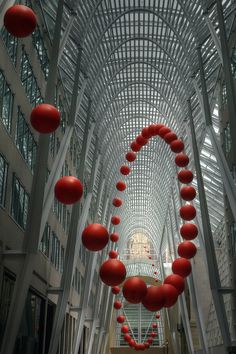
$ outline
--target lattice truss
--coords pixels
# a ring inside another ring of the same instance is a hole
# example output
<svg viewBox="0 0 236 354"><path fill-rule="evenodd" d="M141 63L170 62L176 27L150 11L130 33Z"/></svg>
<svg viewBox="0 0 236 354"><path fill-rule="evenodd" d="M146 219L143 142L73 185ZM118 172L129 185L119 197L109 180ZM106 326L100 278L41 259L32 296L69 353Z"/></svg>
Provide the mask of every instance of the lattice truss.
<svg viewBox="0 0 236 354"><path fill-rule="evenodd" d="M78 46L82 46L81 77L81 87L83 77L87 79L85 93L77 119L77 132L81 140L84 128L89 98L92 104L91 109L102 158L103 170L108 195L111 199L116 193L115 184L120 177L119 166L125 161L124 157L130 143L140 132L143 127L153 123L161 122L172 128L185 142L187 152L191 155L189 140L187 99L191 96L194 119L198 142L201 149L201 162L203 170L209 208L213 230L217 227L223 215L223 201L222 184L214 153L209 138L205 134L205 126L204 119L194 87L193 80L200 86L196 46L201 43L207 87L213 115L214 128L219 136L219 122L215 90L220 68L220 60L203 14L205 9L209 9L208 15L217 32L218 30L216 11L212 1L190 0L67 0L64 15L64 35L71 24L70 34L65 46L60 63L62 81L70 103ZM121 248L125 249L128 239L138 231L148 235L156 252L158 252L166 212L171 194L176 194L175 187L176 171L174 165L174 156L164 142L157 138L141 151L132 167L132 173L127 179L127 189L123 196L124 202L120 214L122 222L117 231L121 234ZM56 6L56 1L40 0L48 30L52 32ZM223 3L228 32L233 18L234 0L225 0ZM89 153L88 170L91 166L94 145ZM199 209L199 203L197 199L195 204Z"/></svg>

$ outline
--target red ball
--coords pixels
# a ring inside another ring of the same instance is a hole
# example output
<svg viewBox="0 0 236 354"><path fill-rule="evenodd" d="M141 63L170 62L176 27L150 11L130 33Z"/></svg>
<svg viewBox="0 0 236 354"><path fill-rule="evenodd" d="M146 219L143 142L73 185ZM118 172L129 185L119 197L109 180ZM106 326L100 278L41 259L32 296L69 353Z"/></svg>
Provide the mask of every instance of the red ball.
<svg viewBox="0 0 236 354"><path fill-rule="evenodd" d="M165 285L162 285L165 295L165 300L164 307L169 307L173 306L176 302L178 298L179 293L177 289L172 285L168 284L163 284Z"/></svg>
<svg viewBox="0 0 236 354"><path fill-rule="evenodd" d="M117 242L119 240L119 236L118 233L112 233L110 236L110 240L113 242Z"/></svg>
<svg viewBox="0 0 236 354"><path fill-rule="evenodd" d="M129 327L127 325L123 325L121 328L121 332L124 333L128 333L129 331Z"/></svg>
<svg viewBox="0 0 236 354"><path fill-rule="evenodd" d="M83 186L80 181L80 180L73 176L64 176L57 181L55 186L54 189L55 196L58 200L60 202L67 205L73 204L79 201L81 198L83 194Z"/></svg>
<svg viewBox="0 0 236 354"><path fill-rule="evenodd" d="M117 225L120 224L121 219L120 218L119 216L115 215L113 217L112 215L111 222L113 225Z"/></svg>
<svg viewBox="0 0 236 354"><path fill-rule="evenodd" d="M114 259L116 259L118 256L118 252L114 250L111 250L109 253L109 258Z"/></svg>
<svg viewBox="0 0 236 354"><path fill-rule="evenodd" d="M172 264L172 270L174 274L177 274L183 277L184 278L188 276L191 272L192 269L190 261L184 258L177 258Z"/></svg>
<svg viewBox="0 0 236 354"><path fill-rule="evenodd" d="M178 252L179 256L185 258L189 259L193 258L196 254L197 253L197 249L194 243L187 241L183 241L185 242L180 243L178 247Z"/></svg>
<svg viewBox="0 0 236 354"><path fill-rule="evenodd" d="M131 336L129 334L125 334L124 336L124 340L127 342L129 342L131 340Z"/></svg>
<svg viewBox="0 0 236 354"><path fill-rule="evenodd" d="M178 178L180 182L186 184L191 183L193 179L193 175L192 171L188 170L181 170L178 174Z"/></svg>
<svg viewBox="0 0 236 354"><path fill-rule="evenodd" d="M133 141L130 145L132 151L136 152L140 151L141 147L136 141Z"/></svg>
<svg viewBox="0 0 236 354"><path fill-rule="evenodd" d="M131 162L135 161L136 157L136 154L132 151L131 151L127 153L126 156L126 160L130 162Z"/></svg>
<svg viewBox="0 0 236 354"><path fill-rule="evenodd" d="M198 234L198 229L196 225L195 224L187 223L183 225L182 225L180 229L180 233L183 238L187 240L192 240L196 238Z"/></svg>
<svg viewBox="0 0 236 354"><path fill-rule="evenodd" d="M145 342L147 343L144 343L146 349L148 349L150 347L149 343Z"/></svg>
<svg viewBox="0 0 236 354"><path fill-rule="evenodd" d="M160 318L160 314L157 313L155 317L158 319Z"/></svg>
<svg viewBox="0 0 236 354"><path fill-rule="evenodd" d="M133 339L132 338L129 342L129 346L131 347L135 347L136 343L137 342Z"/></svg>
<svg viewBox="0 0 236 354"><path fill-rule="evenodd" d="M156 265L152 264L152 268L153 267Z"/></svg>
<svg viewBox="0 0 236 354"><path fill-rule="evenodd" d="M150 256L147 258L152 259L152 257Z"/></svg>
<svg viewBox="0 0 236 354"><path fill-rule="evenodd" d="M183 220L185 220L189 221L195 218L196 214L196 210L195 207L189 204L187 204L183 206L180 209L180 215Z"/></svg>
<svg viewBox="0 0 236 354"><path fill-rule="evenodd" d="M157 336L158 335L154 332L152 332L151 334L151 338L152 336L153 338Z"/></svg>
<svg viewBox="0 0 236 354"><path fill-rule="evenodd" d="M131 171L132 170L128 167L130 166L124 165L123 164L120 168L120 173L123 175L128 175Z"/></svg>
<svg viewBox="0 0 236 354"><path fill-rule="evenodd" d="M122 191L124 191L126 189L126 185L125 182L124 182L120 180L120 181L117 182L116 186L117 190Z"/></svg>
<svg viewBox="0 0 236 354"><path fill-rule="evenodd" d="M173 140L170 144L170 147L173 152L178 153L179 153L184 150L184 143L179 139L175 139L177 140Z"/></svg>
<svg viewBox="0 0 236 354"><path fill-rule="evenodd" d="M180 192L182 199L184 199L186 201L192 201L196 196L196 191L194 187L190 186L186 186L182 188L181 188Z"/></svg>
<svg viewBox="0 0 236 354"><path fill-rule="evenodd" d="M115 295L119 294L121 289L117 286L113 286L111 291L113 291L111 292Z"/></svg>
<svg viewBox="0 0 236 354"><path fill-rule="evenodd" d="M117 318L117 322L119 323L123 323L125 320L125 316L123 315L119 315Z"/></svg>
<svg viewBox="0 0 236 354"><path fill-rule="evenodd" d="M4 24L8 32L14 36L19 38L23 38L28 36L32 34L35 29L37 22L36 16L32 9L26 6L22 5L13 5L7 10L4 16Z"/></svg>
<svg viewBox="0 0 236 354"><path fill-rule="evenodd" d="M147 292L147 288L146 284L141 278L137 277L131 277L126 280L123 286L123 294L126 300L131 303L135 304L140 303L145 296Z"/></svg>
<svg viewBox="0 0 236 354"><path fill-rule="evenodd" d="M156 329L157 328L157 324L155 323L153 323L152 326L153 329Z"/></svg>
<svg viewBox="0 0 236 354"><path fill-rule="evenodd" d="M100 269L100 275L101 279L105 284L109 286L113 286L121 284L125 279L126 275L126 270L125 266L120 260L114 259L109 259L103 263Z"/></svg>
<svg viewBox="0 0 236 354"><path fill-rule="evenodd" d="M160 129L158 133L159 136L163 138L164 138L164 137L167 133L171 132L171 129L165 126L161 128Z"/></svg>
<svg viewBox="0 0 236 354"><path fill-rule="evenodd" d="M155 270L154 274L156 275L157 273Z"/></svg>
<svg viewBox="0 0 236 354"><path fill-rule="evenodd" d="M186 154L182 153L181 153L177 155L176 154L175 161L176 165L180 167L186 167L189 163L189 158Z"/></svg>
<svg viewBox="0 0 236 354"><path fill-rule="evenodd" d="M122 303L118 300L116 300L113 305L115 309L120 310L118 309L122 308Z"/></svg>
<svg viewBox="0 0 236 354"><path fill-rule="evenodd" d="M41 133L45 134L54 132L57 129L60 124L60 113L53 105L47 104L41 104L37 106L32 110L30 118L31 124L35 130Z"/></svg>
<svg viewBox="0 0 236 354"><path fill-rule="evenodd" d="M143 146L147 144L148 143L148 139L145 139L142 135L138 135L136 139L137 144L141 146Z"/></svg>
<svg viewBox="0 0 236 354"><path fill-rule="evenodd" d="M143 138L147 139L151 138L152 134L150 132L149 127L144 127L142 130L141 134Z"/></svg>
<svg viewBox="0 0 236 354"><path fill-rule="evenodd" d="M172 274L166 277L164 281L164 284L169 284L173 286L177 289L177 290L180 295L184 290L185 286L185 282L184 278L180 276L177 274Z"/></svg>
<svg viewBox="0 0 236 354"><path fill-rule="evenodd" d="M153 338L149 337L147 340L148 343L151 344L153 343Z"/></svg>
<svg viewBox="0 0 236 354"><path fill-rule="evenodd" d="M91 251L99 251L103 249L107 244L109 241L109 234L107 230L103 225L99 224L89 224L84 230L82 234L82 242L85 248L86 248Z"/></svg>
<svg viewBox="0 0 236 354"><path fill-rule="evenodd" d="M143 306L147 308L150 311L157 311L161 309L164 305L165 301L165 294L161 286L151 286L147 288L147 292L145 297L142 302Z"/></svg>
<svg viewBox="0 0 236 354"><path fill-rule="evenodd" d="M112 204L114 205L112 206L119 207L121 206L123 202L121 198L114 198Z"/></svg>
<svg viewBox="0 0 236 354"><path fill-rule="evenodd" d="M149 126L150 134L151 132L152 136L156 136L158 135L161 128L165 127L165 125L161 124L153 124Z"/></svg>
<svg viewBox="0 0 236 354"><path fill-rule="evenodd" d="M173 141L177 139L177 135L173 132L168 132L170 133L167 133L164 137L165 142L169 144Z"/></svg>

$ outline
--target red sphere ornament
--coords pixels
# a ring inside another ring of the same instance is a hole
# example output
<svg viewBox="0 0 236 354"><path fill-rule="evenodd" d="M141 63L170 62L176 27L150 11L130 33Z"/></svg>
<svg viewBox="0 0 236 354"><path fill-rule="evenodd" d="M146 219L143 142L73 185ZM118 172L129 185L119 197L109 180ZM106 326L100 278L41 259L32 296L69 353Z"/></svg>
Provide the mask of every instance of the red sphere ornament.
<svg viewBox="0 0 236 354"><path fill-rule="evenodd" d="M132 339L130 335L129 334L125 334L124 336L124 340L127 342L128 342Z"/></svg>
<svg viewBox="0 0 236 354"><path fill-rule="evenodd" d="M129 346L131 347L135 347L136 343L137 342L133 339L132 338L129 342Z"/></svg>
<svg viewBox="0 0 236 354"><path fill-rule="evenodd" d="M186 201L192 201L196 196L196 191L194 187L190 186L186 186L182 188L181 187L180 193L181 197Z"/></svg>
<svg viewBox="0 0 236 354"><path fill-rule="evenodd" d="M193 175L192 171L188 170L181 170L178 174L178 178L180 182L186 184L191 183L193 179Z"/></svg>
<svg viewBox="0 0 236 354"><path fill-rule="evenodd" d="M156 265L152 264L152 268L153 267Z"/></svg>
<svg viewBox="0 0 236 354"><path fill-rule="evenodd" d="M149 310L150 311L155 311L159 310L164 306L165 300L165 294L161 286L151 286L147 288L147 292L145 297L142 302L143 306Z"/></svg>
<svg viewBox="0 0 236 354"><path fill-rule="evenodd" d="M23 38L28 36L32 34L35 29L37 22L36 16L32 9L24 5L13 5L7 10L4 16L4 24L8 32L12 35L19 38Z"/></svg>
<svg viewBox="0 0 236 354"><path fill-rule="evenodd" d="M115 295L119 294L121 289L117 286L113 286L111 291L113 291L111 292Z"/></svg>
<svg viewBox="0 0 236 354"><path fill-rule="evenodd" d="M53 105L47 104L41 104L37 106L32 110L30 118L31 124L36 131L43 134L46 134L54 132L58 127L60 124L60 113Z"/></svg>
<svg viewBox="0 0 236 354"><path fill-rule="evenodd" d="M130 166L124 165L123 164L120 168L120 173L123 175L128 175L131 171L132 170L128 167Z"/></svg>
<svg viewBox="0 0 236 354"><path fill-rule="evenodd" d="M127 153L126 156L126 160L130 162L131 162L135 161L136 157L136 154L132 151L131 151Z"/></svg>
<svg viewBox="0 0 236 354"><path fill-rule="evenodd" d="M153 323L152 326L153 329L156 329L157 328L157 324L155 323Z"/></svg>
<svg viewBox="0 0 236 354"><path fill-rule="evenodd" d="M118 252L114 250L111 250L109 253L109 258L114 259L116 259L118 256Z"/></svg>
<svg viewBox="0 0 236 354"><path fill-rule="evenodd" d="M167 133L164 137L165 142L168 144L170 144L172 141L177 140L177 136L174 132L171 132Z"/></svg>
<svg viewBox="0 0 236 354"><path fill-rule="evenodd" d="M186 154L182 153L181 153L177 155L176 154L175 161L176 165L179 167L186 167L189 163L189 158Z"/></svg>
<svg viewBox="0 0 236 354"><path fill-rule="evenodd" d="M144 129L143 127L141 134L143 138L147 139L151 138L152 134L150 132L149 127L145 127Z"/></svg>
<svg viewBox="0 0 236 354"><path fill-rule="evenodd" d="M117 190L122 191L124 191L126 189L126 185L125 182L124 182L120 180L120 181L117 182L116 186Z"/></svg>
<svg viewBox="0 0 236 354"><path fill-rule="evenodd" d="M164 138L165 135L171 132L171 129L165 126L161 128L160 129L158 133L159 136L163 138Z"/></svg>
<svg viewBox="0 0 236 354"><path fill-rule="evenodd" d="M148 143L148 139L145 139L142 135L138 135L136 139L137 144L141 146L143 146L147 144Z"/></svg>
<svg viewBox="0 0 236 354"><path fill-rule="evenodd" d="M151 134L152 132L152 136L156 136L158 135L161 128L165 127L165 125L161 124L154 124L149 126L150 132Z"/></svg>
<svg viewBox="0 0 236 354"><path fill-rule="evenodd" d="M80 181L80 180L73 176L64 176L57 181L55 186L54 189L55 196L59 202L60 202L67 205L73 204L77 202L81 199L83 192L83 186Z"/></svg>
<svg viewBox="0 0 236 354"><path fill-rule="evenodd" d="M148 349L150 347L149 343L145 342L144 344L146 349Z"/></svg>
<svg viewBox="0 0 236 354"><path fill-rule="evenodd" d="M155 270L154 274L156 275L157 273Z"/></svg>
<svg viewBox="0 0 236 354"><path fill-rule="evenodd" d="M110 236L110 240L113 242L117 242L119 240L119 236L118 233L112 233Z"/></svg>
<svg viewBox="0 0 236 354"><path fill-rule="evenodd" d="M121 332L124 333L128 333L129 331L129 327L127 325L123 325L121 328Z"/></svg>
<svg viewBox="0 0 236 354"><path fill-rule="evenodd" d="M113 217L112 215L111 222L113 225L119 225L121 220L119 216L115 215Z"/></svg>
<svg viewBox="0 0 236 354"><path fill-rule="evenodd" d="M187 240L192 240L196 238L198 234L198 229L196 225L195 224L187 223L183 225L182 225L180 229L180 233L183 238Z"/></svg>
<svg viewBox="0 0 236 354"><path fill-rule="evenodd" d="M197 253L197 249L195 245L191 242L187 241L183 241L185 242L180 243L178 247L178 252L179 256L184 258L189 259L193 258L196 254Z"/></svg>
<svg viewBox="0 0 236 354"><path fill-rule="evenodd" d="M156 337L157 334L154 332L152 332L151 335L151 337L154 337L152 338Z"/></svg>
<svg viewBox="0 0 236 354"><path fill-rule="evenodd" d="M152 259L152 257L150 256L147 258Z"/></svg>
<svg viewBox="0 0 236 354"><path fill-rule="evenodd" d="M123 202L121 198L114 198L112 203L113 205L113 206L117 207L117 208L121 206Z"/></svg>
<svg viewBox="0 0 236 354"><path fill-rule="evenodd" d="M172 264L172 270L174 274L177 274L183 277L184 278L188 276L191 272L192 269L190 261L184 258L177 258Z"/></svg>
<svg viewBox="0 0 236 354"><path fill-rule="evenodd" d="M176 302L178 298L179 294L178 290L172 285L168 284L163 284L165 285L162 285L165 295L165 300L164 307L166 307L168 308L174 305Z"/></svg>
<svg viewBox="0 0 236 354"><path fill-rule="evenodd" d="M158 319L160 318L160 314L157 313L155 317Z"/></svg>
<svg viewBox="0 0 236 354"><path fill-rule="evenodd" d="M147 340L148 343L151 344L153 343L153 338L149 337Z"/></svg>
<svg viewBox="0 0 236 354"><path fill-rule="evenodd" d="M185 286L185 282L184 278L180 276L177 274L172 274L166 277L164 281L164 284L169 284L173 286L177 289L177 290L180 295L184 290Z"/></svg>
<svg viewBox="0 0 236 354"><path fill-rule="evenodd" d="M175 153L179 153L184 150L184 143L179 139L175 139L177 140L173 140L170 144L170 146L171 150Z"/></svg>
<svg viewBox="0 0 236 354"><path fill-rule="evenodd" d="M126 275L126 270L125 266L120 260L114 259L109 259L103 263L100 269L100 277L103 282L107 285L109 286L113 286L121 284L125 279Z"/></svg>
<svg viewBox="0 0 236 354"><path fill-rule="evenodd" d="M86 248L90 251L99 251L103 249L107 244L109 241L109 234L107 230L103 225L99 224L89 224L84 230L82 234L82 242L85 248Z"/></svg>
<svg viewBox="0 0 236 354"><path fill-rule="evenodd" d="M130 147L132 151L136 152L140 151L141 147L136 141L133 141L130 145Z"/></svg>
<svg viewBox="0 0 236 354"><path fill-rule="evenodd" d="M180 209L180 215L183 220L189 221L195 218L196 214L196 210L195 207L189 204L187 204L183 206Z"/></svg>
<svg viewBox="0 0 236 354"><path fill-rule="evenodd" d="M115 309L120 310L118 309L122 308L122 303L118 300L116 300L113 305Z"/></svg>
<svg viewBox="0 0 236 354"><path fill-rule="evenodd" d="M119 315L117 318L117 322L119 323L123 323L125 320L125 316L123 315Z"/></svg>
<svg viewBox="0 0 236 354"><path fill-rule="evenodd" d="M140 303L145 296L147 292L147 288L146 284L141 278L137 277L131 277L126 280L123 286L123 294L126 300L131 303L135 304Z"/></svg>

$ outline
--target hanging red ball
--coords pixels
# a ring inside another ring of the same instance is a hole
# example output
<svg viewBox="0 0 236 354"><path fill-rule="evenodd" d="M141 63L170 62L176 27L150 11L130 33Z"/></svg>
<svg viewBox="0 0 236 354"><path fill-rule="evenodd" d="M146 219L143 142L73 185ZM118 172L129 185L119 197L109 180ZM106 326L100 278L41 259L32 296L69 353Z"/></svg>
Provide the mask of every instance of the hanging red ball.
<svg viewBox="0 0 236 354"><path fill-rule="evenodd" d="M147 292L147 288L146 284L141 278L137 277L131 277L126 280L123 286L123 294L126 300L131 303L135 304L140 303L145 296Z"/></svg>
<svg viewBox="0 0 236 354"><path fill-rule="evenodd" d="M123 315L119 315L117 318L117 322L120 323L124 323L125 321L125 316Z"/></svg>
<svg viewBox="0 0 236 354"><path fill-rule="evenodd" d="M160 314L158 312L155 317L158 319L160 318Z"/></svg>
<svg viewBox="0 0 236 354"><path fill-rule="evenodd" d="M53 106L49 104L41 104L37 106L32 110L30 118L31 124L36 131L40 133L46 134L54 132L59 126L60 124L60 112Z"/></svg>
<svg viewBox="0 0 236 354"><path fill-rule="evenodd" d="M152 259L152 257L150 256L147 258Z"/></svg>
<svg viewBox="0 0 236 354"><path fill-rule="evenodd" d="M186 201L192 201L196 196L196 191L194 187L190 186L186 186L182 188L181 187L180 193L181 197Z"/></svg>
<svg viewBox="0 0 236 354"><path fill-rule="evenodd" d="M109 259L103 263L100 269L100 277L103 282L107 285L109 286L113 286L121 284L125 279L126 275L126 270L125 266L120 260L114 259Z"/></svg>
<svg viewBox="0 0 236 354"><path fill-rule="evenodd" d="M32 9L24 5L21 5L17 4L19 5L14 5L9 8L6 12L4 16L4 24L8 32L15 37L22 38L26 37L32 34L34 31L36 27L37 21L36 16Z"/></svg>
<svg viewBox="0 0 236 354"><path fill-rule="evenodd" d="M172 285L168 284L164 284L162 285L165 295L165 300L164 307L166 307L168 308L174 305L177 301L179 294L178 290Z"/></svg>
<svg viewBox="0 0 236 354"><path fill-rule="evenodd" d="M117 286L113 286L111 290L114 295L116 295L120 293L121 289Z"/></svg>
<svg viewBox="0 0 236 354"><path fill-rule="evenodd" d="M111 250L109 253L109 258L114 259L116 259L118 256L118 252L114 250Z"/></svg>
<svg viewBox="0 0 236 354"><path fill-rule="evenodd" d="M168 144L170 144L172 141L177 140L177 136L174 132L171 132L167 133L164 137L165 142Z"/></svg>
<svg viewBox="0 0 236 354"><path fill-rule="evenodd" d="M126 160L130 162L131 162L135 161L136 157L136 154L132 151L131 151L127 153L126 156Z"/></svg>
<svg viewBox="0 0 236 354"><path fill-rule="evenodd" d="M181 170L178 174L178 178L180 182L186 184L191 183L193 179L193 175L192 171L188 170Z"/></svg>
<svg viewBox="0 0 236 354"><path fill-rule="evenodd" d="M130 339L129 342L129 346L131 347L135 347L136 343L137 342L133 339Z"/></svg>
<svg viewBox="0 0 236 354"><path fill-rule="evenodd" d="M155 311L159 310L163 307L165 300L165 295L163 290L161 286L151 286L147 288L147 292L146 295L142 301L143 306L146 308L150 311Z"/></svg>
<svg viewBox="0 0 236 354"><path fill-rule="evenodd" d="M155 338L157 335L157 333L153 332L151 333L151 337Z"/></svg>
<svg viewBox="0 0 236 354"><path fill-rule="evenodd" d="M177 258L172 264L172 270L174 274L177 274L183 277L184 278L188 276L191 272L192 269L190 261L184 258Z"/></svg>
<svg viewBox="0 0 236 354"><path fill-rule="evenodd" d="M123 202L122 199L117 197L118 198L114 198L112 204L114 205L112 206L119 207L121 206Z"/></svg>
<svg viewBox="0 0 236 354"><path fill-rule="evenodd" d="M124 182L120 180L120 181L117 182L116 186L117 190L122 191L124 191L126 189L126 185L125 182Z"/></svg>
<svg viewBox="0 0 236 354"><path fill-rule="evenodd" d="M91 224L87 226L84 230L82 234L82 242L85 248L86 248L90 251L99 251L103 249L107 244L109 241L109 234L107 230L103 225L94 223L96 224Z"/></svg>
<svg viewBox="0 0 236 354"><path fill-rule="evenodd" d="M112 233L110 236L110 240L113 242L117 242L119 240L119 236L118 233Z"/></svg>
<svg viewBox="0 0 236 354"><path fill-rule="evenodd" d="M179 153L183 151L184 149L184 143L181 141L183 140L177 139L175 140L174 140L170 143L170 147L173 152L175 153Z"/></svg>
<svg viewBox="0 0 236 354"><path fill-rule="evenodd" d="M198 234L198 229L196 225L191 223L187 223L183 225L182 225L180 229L180 233L183 238L187 240L192 240L196 238Z"/></svg>
<svg viewBox="0 0 236 354"><path fill-rule="evenodd" d="M121 220L119 216L115 215L113 217L112 215L111 222L113 225L119 225Z"/></svg>
<svg viewBox="0 0 236 354"><path fill-rule="evenodd" d="M116 300L113 305L115 309L120 310L118 309L122 308L122 303L118 300Z"/></svg>
<svg viewBox="0 0 236 354"><path fill-rule="evenodd" d="M149 127L144 127L142 130L141 134L143 138L148 139L150 139L152 135L150 132Z"/></svg>
<svg viewBox="0 0 236 354"><path fill-rule="evenodd" d="M171 132L171 129L165 126L161 128L160 129L158 133L159 136L163 138L164 138L165 135Z"/></svg>
<svg viewBox="0 0 236 354"><path fill-rule="evenodd" d="M148 349L150 347L149 343L145 342L144 344L146 349Z"/></svg>
<svg viewBox="0 0 236 354"><path fill-rule="evenodd" d="M80 181L80 180L73 176L64 176L57 181L55 186L54 189L55 196L60 203L68 205L78 202L81 198L83 194L83 186Z"/></svg>
<svg viewBox="0 0 236 354"><path fill-rule="evenodd" d="M149 126L150 134L151 132L152 136L156 136L158 135L161 128L165 127L165 125L163 124L153 124Z"/></svg>
<svg viewBox="0 0 236 354"><path fill-rule="evenodd" d="M157 324L155 323L153 323L152 326L153 329L156 329L157 328Z"/></svg>
<svg viewBox="0 0 236 354"><path fill-rule="evenodd" d="M124 165L123 164L120 168L120 173L123 175L128 175L131 171L132 170L128 167L130 166Z"/></svg>
<svg viewBox="0 0 236 354"><path fill-rule="evenodd" d="M178 252L179 256L184 258L189 259L193 258L196 254L197 253L197 249L195 245L191 242L187 241L183 241L185 242L180 243L178 247Z"/></svg>
<svg viewBox="0 0 236 354"><path fill-rule="evenodd" d="M151 344L153 343L153 338L149 337L147 340L148 343Z"/></svg>
<svg viewBox="0 0 236 354"><path fill-rule="evenodd" d="M164 284L169 284L173 286L177 289L178 293L180 294L184 291L185 287L185 282L184 278L180 276L177 274L172 274L166 277L164 281Z"/></svg>
<svg viewBox="0 0 236 354"><path fill-rule="evenodd" d="M196 210L195 207L189 204L187 204L183 206L180 209L180 215L183 220L189 221L195 218L196 214Z"/></svg>
<svg viewBox="0 0 236 354"><path fill-rule="evenodd" d="M128 342L132 339L130 335L126 333L124 336L124 341Z"/></svg>
<svg viewBox="0 0 236 354"><path fill-rule="evenodd" d="M152 264L152 268L153 267L156 265Z"/></svg>
<svg viewBox="0 0 236 354"><path fill-rule="evenodd" d="M123 325L121 328L121 332L124 333L128 333L129 331L129 327L127 325Z"/></svg>
<svg viewBox="0 0 236 354"><path fill-rule="evenodd" d="M130 145L130 147L132 151L136 152L140 151L141 147L136 141L133 141Z"/></svg>
<svg viewBox="0 0 236 354"><path fill-rule="evenodd" d="M189 158L186 154L182 153L178 154L177 154L175 158L175 162L178 167L186 167L189 163Z"/></svg>
<svg viewBox="0 0 236 354"><path fill-rule="evenodd" d="M138 145L143 146L147 144L148 143L148 139L145 139L142 135L138 135L136 138L136 141Z"/></svg>

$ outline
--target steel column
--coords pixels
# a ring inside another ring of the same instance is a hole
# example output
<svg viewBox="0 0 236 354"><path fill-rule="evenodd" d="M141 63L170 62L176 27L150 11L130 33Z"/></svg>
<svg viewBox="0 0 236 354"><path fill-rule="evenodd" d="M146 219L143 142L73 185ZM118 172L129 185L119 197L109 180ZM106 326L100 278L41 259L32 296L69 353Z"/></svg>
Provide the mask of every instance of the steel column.
<svg viewBox="0 0 236 354"><path fill-rule="evenodd" d="M204 13L204 17L206 21L208 28L210 32L211 36L216 48L218 54L222 65L223 65L222 51L221 46L219 39L219 38L213 25L209 17L208 16L208 12Z"/></svg>
<svg viewBox="0 0 236 354"><path fill-rule="evenodd" d="M36 162L32 184L29 210L25 235L24 237L23 250L26 253L22 261L20 261L20 271L16 281L9 311L8 318L4 335L1 350L2 354L12 354L14 347L22 316L31 280L34 267L35 259L38 249L41 219L43 209L44 191L47 170L47 166L49 147L49 134L40 135L39 140ZM49 74L46 89L45 98L45 102L54 104L54 100L57 74L58 54L60 42L60 36L63 13L64 0L59 0L58 5L54 31L53 41L51 51L49 70Z"/></svg>
<svg viewBox="0 0 236 354"><path fill-rule="evenodd" d="M189 115L189 122L191 131L193 155L196 169L197 182L201 213L202 218L202 222L204 233L205 245L207 261L209 277L210 287L212 291L213 302L215 306L216 314L224 345L226 350L231 345L231 341L229 327L227 319L223 296L219 290L221 286L214 244L207 204L202 174L199 155L193 120L192 113L191 105L191 101L188 99Z"/></svg>

